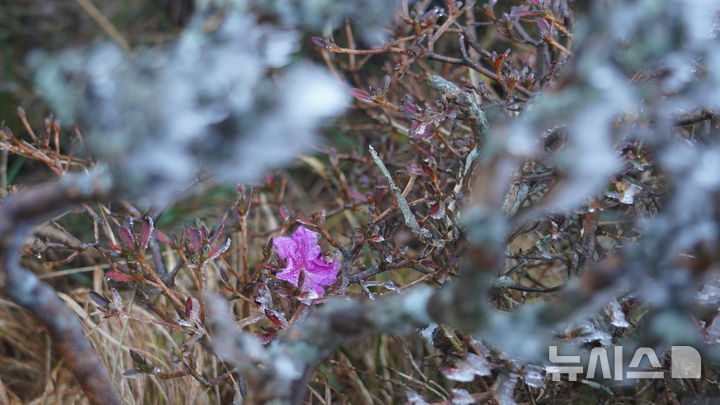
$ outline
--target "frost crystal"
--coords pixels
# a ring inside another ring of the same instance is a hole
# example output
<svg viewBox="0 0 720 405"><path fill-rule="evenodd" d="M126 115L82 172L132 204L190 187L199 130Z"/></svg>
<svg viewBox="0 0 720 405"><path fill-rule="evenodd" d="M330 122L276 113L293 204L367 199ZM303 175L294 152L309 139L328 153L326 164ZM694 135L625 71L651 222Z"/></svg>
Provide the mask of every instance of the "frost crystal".
<svg viewBox="0 0 720 405"><path fill-rule="evenodd" d="M592 322L588 321L583 321L579 327L578 341L584 343L589 343L596 342L603 346L607 346L611 344L612 338L608 333L597 328Z"/></svg>
<svg viewBox="0 0 720 405"><path fill-rule="evenodd" d="M536 365L527 365L525 368L523 378L526 384L531 387L537 388L543 386L545 378L545 372L544 368Z"/></svg>
<svg viewBox="0 0 720 405"><path fill-rule="evenodd" d="M606 312L609 316L611 320L611 324L616 327L621 328L627 328L631 326L625 317L625 314L622 310L617 300L611 300L606 307Z"/></svg>
<svg viewBox="0 0 720 405"><path fill-rule="evenodd" d="M428 405L428 402L423 399L417 392L408 390L405 393L405 394L407 398L407 403L411 405Z"/></svg>
<svg viewBox="0 0 720 405"><path fill-rule="evenodd" d="M472 404L476 403L475 399L472 396L467 390L457 388L453 388L452 391L453 395L452 402L453 405L463 405Z"/></svg>
<svg viewBox="0 0 720 405"><path fill-rule="evenodd" d="M640 186L623 182L619 182L615 184L616 191L611 191L606 193L606 196L613 198L618 200L624 204L631 205L634 203L635 197L642 189Z"/></svg>
<svg viewBox="0 0 720 405"><path fill-rule="evenodd" d="M472 353L469 353L464 360L461 360L456 363L455 367L448 368L444 370L444 373L447 378L454 381L467 382L472 381L476 376L485 376L490 375L490 370L488 362L484 358Z"/></svg>
<svg viewBox="0 0 720 405"><path fill-rule="evenodd" d="M701 304L710 305L717 305L720 301L720 287L710 284L704 284L700 290L695 295L696 300Z"/></svg>
<svg viewBox="0 0 720 405"><path fill-rule="evenodd" d="M495 397L498 403L502 405L515 405L516 403L513 398L515 387L517 383L519 376L516 374L500 374L497 379L495 393Z"/></svg>

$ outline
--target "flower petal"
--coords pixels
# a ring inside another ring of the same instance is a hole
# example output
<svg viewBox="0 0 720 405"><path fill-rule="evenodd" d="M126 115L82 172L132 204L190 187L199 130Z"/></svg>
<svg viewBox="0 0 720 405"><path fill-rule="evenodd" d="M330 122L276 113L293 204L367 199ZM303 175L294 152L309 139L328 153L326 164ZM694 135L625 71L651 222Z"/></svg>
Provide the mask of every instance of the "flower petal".
<svg viewBox="0 0 720 405"><path fill-rule="evenodd" d="M275 276L279 279L287 281L297 286L300 272L301 269L295 265L292 258L286 258L286 267L280 272Z"/></svg>
<svg viewBox="0 0 720 405"><path fill-rule="evenodd" d="M329 262L321 256L321 249L318 243L320 234L300 225L291 237L278 237L273 240L273 246L281 258L285 260L285 268L275 275L279 279L284 280L298 286L301 271L303 273L303 285L299 288L305 292L311 292L318 297L325 295L324 288L335 283L340 263L333 261Z"/></svg>
<svg viewBox="0 0 720 405"><path fill-rule="evenodd" d="M281 236L273 239L273 247L284 260L291 258L296 254L297 246L296 242L292 238L288 237Z"/></svg>
<svg viewBox="0 0 720 405"><path fill-rule="evenodd" d="M304 284L302 288L302 290L307 291L311 291L317 294L317 298L321 297L325 295L325 290L323 286L319 284L317 284L308 279Z"/></svg>
<svg viewBox="0 0 720 405"><path fill-rule="evenodd" d="M318 244L319 234L304 227L301 226L293 233L292 238L297 245L297 251L298 259L303 261L297 264L307 268L307 264L319 256L321 252L320 246Z"/></svg>
<svg viewBox="0 0 720 405"><path fill-rule="evenodd" d="M319 296L323 296L325 292L324 287L332 285L337 278L337 274L340 263L336 262L328 263L322 258L317 258L305 272L305 281L302 287L303 290L314 290Z"/></svg>
<svg viewBox="0 0 720 405"><path fill-rule="evenodd" d="M329 285L333 283L337 277L337 271L338 273L340 262L335 262L327 263L323 258L318 258L313 261L311 265L307 270L312 275L314 280L325 283L324 285Z"/></svg>

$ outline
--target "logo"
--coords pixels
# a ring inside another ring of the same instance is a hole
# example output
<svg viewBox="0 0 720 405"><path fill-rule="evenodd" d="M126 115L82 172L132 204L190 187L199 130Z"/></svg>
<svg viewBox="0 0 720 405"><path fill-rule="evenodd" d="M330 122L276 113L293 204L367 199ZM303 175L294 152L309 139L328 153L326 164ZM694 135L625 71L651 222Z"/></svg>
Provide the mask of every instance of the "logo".
<svg viewBox="0 0 720 405"><path fill-rule="evenodd" d="M663 377L663 371L657 371L661 366L661 362L652 348L642 347L636 350L628 367L635 370L624 370L622 361L623 355L623 346L614 346L613 368L611 368L606 348L595 348L591 350L589 358L587 371L584 375L588 379L595 378L598 367L602 378L618 380L629 379L658 379ZM688 346L671 346L670 356L671 362L671 378L680 378L699 379L701 375L701 356L695 348ZM561 374L566 374L569 381L577 381L579 375L583 375L584 369L580 364L581 360L580 355L558 355L558 346L549 346L549 361L554 364L565 364L561 366L555 365L546 367L547 374L551 375L553 381L560 381ZM648 371L646 366L641 369L640 365L644 358L655 371Z"/></svg>

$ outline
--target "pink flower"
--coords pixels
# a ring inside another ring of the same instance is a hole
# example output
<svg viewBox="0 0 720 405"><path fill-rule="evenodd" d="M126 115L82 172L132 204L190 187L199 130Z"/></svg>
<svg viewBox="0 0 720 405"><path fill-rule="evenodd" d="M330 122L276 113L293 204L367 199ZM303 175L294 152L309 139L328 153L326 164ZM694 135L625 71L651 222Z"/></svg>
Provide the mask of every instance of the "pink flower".
<svg viewBox="0 0 720 405"><path fill-rule="evenodd" d="M287 281L299 287L302 291L313 292L319 297L325 295L324 287L332 284L336 280L339 267L339 263L335 261L329 262L321 256L321 249L318 243L319 234L301 226L295 231L291 237L276 237L273 241L273 246L280 256L286 263L286 267L275 276L278 278ZM303 274L303 286L298 285L301 271Z"/></svg>

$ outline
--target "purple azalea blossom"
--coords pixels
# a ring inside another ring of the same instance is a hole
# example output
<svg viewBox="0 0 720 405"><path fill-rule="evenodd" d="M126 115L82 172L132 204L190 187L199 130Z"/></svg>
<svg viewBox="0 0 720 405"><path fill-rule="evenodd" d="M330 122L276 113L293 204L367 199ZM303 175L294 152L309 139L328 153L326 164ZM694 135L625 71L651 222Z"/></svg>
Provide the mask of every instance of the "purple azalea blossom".
<svg viewBox="0 0 720 405"><path fill-rule="evenodd" d="M273 241L273 246L287 266L280 272L275 277L289 282L299 287L302 291L315 292L318 297L325 295L324 287L333 284L336 279L339 266L337 261L328 262L321 255L321 249L318 244L319 234L301 226L289 237L276 237ZM298 286L300 272L304 272L302 286Z"/></svg>

